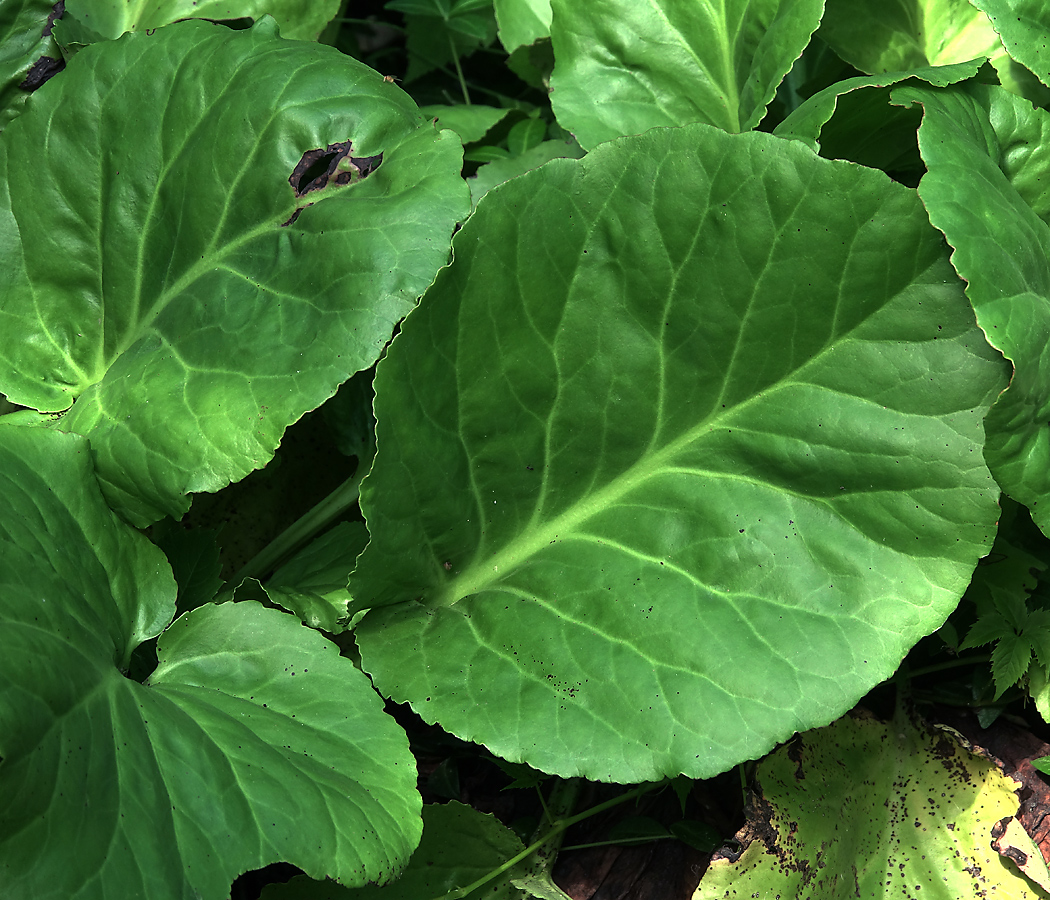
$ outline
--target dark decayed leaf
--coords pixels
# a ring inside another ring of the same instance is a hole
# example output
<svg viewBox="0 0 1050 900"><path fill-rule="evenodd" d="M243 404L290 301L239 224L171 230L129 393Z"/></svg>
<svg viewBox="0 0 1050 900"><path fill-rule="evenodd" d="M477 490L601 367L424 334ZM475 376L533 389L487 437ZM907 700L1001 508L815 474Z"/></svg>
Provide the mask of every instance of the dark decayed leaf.
<svg viewBox="0 0 1050 900"><path fill-rule="evenodd" d="M498 755L558 774L634 782L682 773L704 777L761 754L791 733L829 722L892 672L915 641L942 625L992 541L999 494L981 457L983 413L1005 383L1005 364L988 346L917 196L875 171L818 158L797 142L694 125L608 142L580 161L557 160L489 192L455 239L455 255L379 365L375 388L379 452L360 501L372 536L349 586L358 608L372 607L356 630L364 666L384 692L461 737L481 742Z"/></svg>
<svg viewBox="0 0 1050 900"><path fill-rule="evenodd" d="M90 436L104 492L112 506L139 526L188 507L187 492L216 490L266 464L286 427L329 397L350 374L372 365L393 329L447 258L451 227L468 209L468 191L459 175L461 145L452 133L438 134L397 87L334 48L278 39L271 19L245 32L192 21L93 45L79 52L62 75L37 92L31 109L3 132L0 156L0 387L12 400L43 410L61 410L76 402L58 427ZM295 184L289 178L310 152L322 154Z"/></svg>
<svg viewBox="0 0 1050 900"><path fill-rule="evenodd" d="M203 606L177 619L158 642L159 665L144 686L121 674L137 644L159 632L175 610L175 585L162 553L108 510L93 478L87 440L42 429L0 424L0 712L0 883L5 900L135 897L144 900L224 900L236 875L284 859L317 877L332 876L349 885L390 878L408 858L419 836L419 800L407 737L387 715L367 679L326 640L287 615L251 602Z"/></svg>

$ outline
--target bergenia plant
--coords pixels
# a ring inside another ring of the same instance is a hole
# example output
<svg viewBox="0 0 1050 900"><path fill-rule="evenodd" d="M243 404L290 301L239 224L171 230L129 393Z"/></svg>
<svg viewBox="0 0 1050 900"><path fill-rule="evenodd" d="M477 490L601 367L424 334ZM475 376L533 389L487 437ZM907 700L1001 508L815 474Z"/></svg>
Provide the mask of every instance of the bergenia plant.
<svg viewBox="0 0 1050 900"><path fill-rule="evenodd" d="M996 536L1003 493L1050 535L1050 114L1050 13L1019 0L912 0L892 6L866 1L397 0L418 57L412 77L454 77L462 91L421 109L396 79L338 50L339 4L65 2L63 10L27 0L1 31L8 65L0 154L0 451L0 876L5 898L224 898L240 873L285 860L312 877L279 896L334 896L407 873L396 896L558 896L528 858L579 812L569 809L531 846L457 808L423 814L408 739L384 698L500 758L557 776L630 785L713 777L845 715L954 613ZM357 469L224 583L187 560L214 540L186 510L270 463L287 429L317 407ZM997 640L1024 658L994 670L1050 711L1043 619L1022 590L988 608L961 649ZM497 35L513 69L551 103L531 106L470 83L460 59ZM420 875L467 830L488 850L444 882ZM877 728L838 724L854 755L880 752ZM934 757L917 736L909 767ZM777 779L776 755L759 776Z"/></svg>

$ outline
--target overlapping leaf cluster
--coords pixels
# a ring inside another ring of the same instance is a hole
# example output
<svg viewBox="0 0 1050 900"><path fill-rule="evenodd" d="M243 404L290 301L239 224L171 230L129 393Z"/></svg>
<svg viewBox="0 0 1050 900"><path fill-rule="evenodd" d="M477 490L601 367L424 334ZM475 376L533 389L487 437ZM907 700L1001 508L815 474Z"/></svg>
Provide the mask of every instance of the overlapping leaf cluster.
<svg viewBox="0 0 1050 900"><path fill-rule="evenodd" d="M9 897L222 897L236 874L282 859L351 887L389 879L405 865L422 831L412 754L376 691L503 758L559 775L628 783L712 776L843 715L953 612L996 537L1000 490L1026 507L1045 533L1050 491L1050 262L1048 17L1006 0L759 2L397 0L417 59L406 80L453 64L465 103L418 106L389 78L314 39L338 31L335 4L160 5L69 1L62 19L29 2L8 22L0 152L0 392L21 410L0 419L0 879ZM326 416L358 472L224 586L181 565L173 526L136 532L269 464L286 428L325 402ZM1045 615L1026 606L1024 565L976 620L968 644L998 641L997 682L1025 681L1045 709ZM459 58L498 33L514 72L550 93L551 106L475 105ZM30 97L18 81L50 49L68 65ZM555 888L501 869L496 889L511 897ZM495 868L521 847L485 823ZM404 885L436 885L417 858ZM444 889L478 879L461 860ZM360 516L324 531L359 500Z"/></svg>

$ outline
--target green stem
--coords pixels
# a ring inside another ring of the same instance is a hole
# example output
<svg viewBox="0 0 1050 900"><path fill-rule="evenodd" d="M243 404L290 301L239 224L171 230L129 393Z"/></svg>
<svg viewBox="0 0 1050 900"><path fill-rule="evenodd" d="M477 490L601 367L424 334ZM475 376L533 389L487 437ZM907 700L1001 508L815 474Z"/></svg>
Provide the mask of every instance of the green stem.
<svg viewBox="0 0 1050 900"><path fill-rule="evenodd" d="M558 833L563 832L573 825L605 810L637 797L657 787L659 783L647 783L631 791L589 809L577 815L555 821L550 830L523 850L502 865L471 884L445 894L434 900L460 900L479 888L508 871L539 849Z"/></svg>
<svg viewBox="0 0 1050 900"><path fill-rule="evenodd" d="M354 506L359 498L361 482L371 467L371 460L365 459L360 462L354 475L338 487L281 533L250 560L230 579L229 584L235 588L246 578L255 578L262 582L284 561L320 532Z"/></svg>
<svg viewBox="0 0 1050 900"><path fill-rule="evenodd" d="M990 663L991 659L991 654L959 658L943 663L928 666L906 672L904 677L909 680L925 675L954 668L973 665Z"/></svg>
<svg viewBox="0 0 1050 900"><path fill-rule="evenodd" d="M468 91L466 81L460 63L458 54L451 31L446 31L452 55L453 61L460 84L464 99L464 104L468 106L472 105Z"/></svg>

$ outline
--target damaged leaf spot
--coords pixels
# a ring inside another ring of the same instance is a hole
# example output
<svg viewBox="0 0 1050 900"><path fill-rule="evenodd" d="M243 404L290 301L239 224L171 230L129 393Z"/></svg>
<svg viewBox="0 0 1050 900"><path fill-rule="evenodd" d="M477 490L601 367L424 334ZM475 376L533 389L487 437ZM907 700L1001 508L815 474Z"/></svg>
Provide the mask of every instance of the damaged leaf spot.
<svg viewBox="0 0 1050 900"><path fill-rule="evenodd" d="M305 152L289 178L297 198L332 185L346 185L370 175L381 163L383 158L382 152L376 156L354 158L349 155L352 149L350 140L329 145L325 150L317 149Z"/></svg>
<svg viewBox="0 0 1050 900"><path fill-rule="evenodd" d="M305 152L288 179L297 199L326 188L350 185L365 178L378 168L383 160L383 153L374 156L351 157L352 142L348 140ZM309 202L296 209L292 215L282 226L287 226L293 223L305 208L313 204Z"/></svg>

